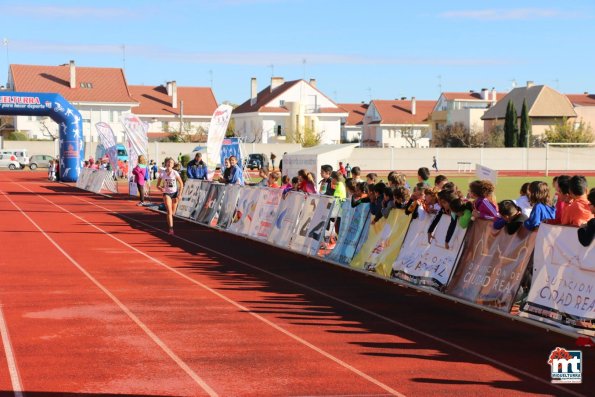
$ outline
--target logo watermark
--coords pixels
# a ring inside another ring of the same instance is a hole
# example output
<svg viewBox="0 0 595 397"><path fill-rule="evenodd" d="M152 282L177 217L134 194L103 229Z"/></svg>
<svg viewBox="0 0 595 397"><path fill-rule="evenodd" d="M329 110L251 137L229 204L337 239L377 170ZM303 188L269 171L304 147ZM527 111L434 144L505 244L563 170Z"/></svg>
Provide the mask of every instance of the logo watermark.
<svg viewBox="0 0 595 397"><path fill-rule="evenodd" d="M577 350L573 351L558 347L550 353L547 363L551 366L551 383L582 383L582 352Z"/></svg>

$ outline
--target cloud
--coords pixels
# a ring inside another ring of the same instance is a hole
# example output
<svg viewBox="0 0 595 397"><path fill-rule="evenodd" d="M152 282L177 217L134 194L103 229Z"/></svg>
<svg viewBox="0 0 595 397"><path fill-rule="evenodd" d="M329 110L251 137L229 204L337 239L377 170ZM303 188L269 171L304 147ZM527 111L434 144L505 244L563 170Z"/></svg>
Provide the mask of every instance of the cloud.
<svg viewBox="0 0 595 397"><path fill-rule="evenodd" d="M413 56L407 57L373 56L362 54L318 53L250 51L218 51L206 52L180 51L165 47L132 45L125 45L126 57L147 59L160 62L165 59L177 63L243 65L261 66L278 65L301 65L305 59L308 65L409 65L475 66L488 65L505 65L519 62L511 60L499 58L453 58L430 56ZM78 54L122 55L122 44L96 44L64 43L33 41L14 41L10 43L11 51L39 53L64 53L74 56Z"/></svg>
<svg viewBox="0 0 595 397"><path fill-rule="evenodd" d="M97 7L79 7L57 6L23 5L8 5L3 8L3 15L16 15L20 16L27 15L48 18L70 18L93 17L104 18L125 17L129 17L139 14L129 9L123 8Z"/></svg>
<svg viewBox="0 0 595 397"><path fill-rule="evenodd" d="M439 14L440 17L448 19L461 19L486 20L526 20L552 18L575 18L580 17L579 13L568 12L555 9L537 8L519 8L515 9L494 9L472 10L467 10L447 11Z"/></svg>

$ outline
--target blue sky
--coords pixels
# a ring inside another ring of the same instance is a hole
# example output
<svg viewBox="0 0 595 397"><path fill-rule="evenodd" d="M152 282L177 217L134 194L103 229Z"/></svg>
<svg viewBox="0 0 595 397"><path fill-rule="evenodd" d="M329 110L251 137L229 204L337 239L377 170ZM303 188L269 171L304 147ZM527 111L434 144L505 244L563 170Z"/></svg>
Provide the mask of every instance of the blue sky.
<svg viewBox="0 0 595 397"><path fill-rule="evenodd" d="M269 85L271 72L288 80L316 78L320 89L334 100L342 103L415 96L419 99L437 99L440 91L464 91L495 87L499 91L508 91L515 80L519 86L531 80L538 84L547 84L565 93L595 92L595 60L594 43L595 2L591 1L420 1L252 0L82 1L8 1L0 0L0 38L8 39L8 44L0 48L0 80L6 82L7 63L58 65L73 59L81 66L124 67L122 45L125 49L125 69L129 84L157 85L173 79L183 86L208 86L212 83L217 100L241 103L248 98L250 77L257 77L259 90Z"/></svg>

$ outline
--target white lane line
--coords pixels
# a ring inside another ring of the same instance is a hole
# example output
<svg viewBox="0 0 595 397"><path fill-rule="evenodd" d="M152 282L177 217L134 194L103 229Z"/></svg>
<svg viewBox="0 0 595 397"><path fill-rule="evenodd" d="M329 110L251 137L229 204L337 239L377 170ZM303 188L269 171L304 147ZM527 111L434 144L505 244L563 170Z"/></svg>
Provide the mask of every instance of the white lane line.
<svg viewBox="0 0 595 397"><path fill-rule="evenodd" d="M174 273L194 284L199 286L209 292L268 325L305 346L313 350L350 371L383 389L392 395L402 397L406 396L360 370L322 349L260 315L215 290L157 259L151 256L100 228L92 223L38 194L22 186L23 187L54 206L78 219L106 235L122 244L153 262Z"/></svg>
<svg viewBox="0 0 595 397"><path fill-rule="evenodd" d="M240 259L233 257L222 252L175 235L174 237L189 244L233 261L276 278L318 294L334 301L338 302L382 320L443 344L506 369L512 372L526 377L548 386L578 397L585 397L585 395L568 389L537 376L467 348L416 328L380 314L317 289L290 279L248 263ZM83 202L87 203L111 213L162 233L168 234L163 230L129 216L94 203L76 196L72 196Z"/></svg>
<svg viewBox="0 0 595 397"><path fill-rule="evenodd" d="M25 212L12 200L6 194L6 197L16 209L34 225L64 256L76 267L94 284L103 292L140 328L183 370L193 379L195 383L201 387L209 396L215 397L219 395L179 357L144 323L126 306L114 295L88 272L73 258L50 236Z"/></svg>
<svg viewBox="0 0 595 397"><path fill-rule="evenodd" d="M4 348L11 381L13 392L16 397L23 397L22 391L23 391L21 380L19 374L15 356L12 347L8 330L4 316L1 303L0 306L0 332Z"/></svg>

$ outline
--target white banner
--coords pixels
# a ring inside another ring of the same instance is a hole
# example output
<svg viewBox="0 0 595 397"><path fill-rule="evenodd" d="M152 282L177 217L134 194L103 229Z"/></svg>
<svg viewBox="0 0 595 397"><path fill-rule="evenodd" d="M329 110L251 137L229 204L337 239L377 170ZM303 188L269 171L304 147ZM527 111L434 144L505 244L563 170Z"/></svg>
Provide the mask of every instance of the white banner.
<svg viewBox="0 0 595 397"><path fill-rule="evenodd" d="M223 200L220 208L217 222L217 226L223 229L227 229L232 222L240 192L243 187L239 185L226 185Z"/></svg>
<svg viewBox="0 0 595 397"><path fill-rule="evenodd" d="M295 232L296 227L305 202L306 195L300 192L294 192L290 191L281 200L278 207L273 226L268 239L269 243L282 247L288 248L291 239Z"/></svg>
<svg viewBox="0 0 595 397"><path fill-rule="evenodd" d="M110 171L97 169L86 168L82 168L76 183L76 187L78 188L96 193L100 193L104 188L112 192L117 193L117 187L113 182L113 176Z"/></svg>
<svg viewBox="0 0 595 397"><path fill-rule="evenodd" d="M589 331L591 335L595 333L595 244L585 247L579 243L577 235L577 228L573 227L551 225L542 223L538 230L534 255L533 276L531 286L526 303L522 306L522 311L551 323L560 324Z"/></svg>
<svg viewBox="0 0 595 397"><path fill-rule="evenodd" d="M261 189L254 187L243 187L240 193L233 221L228 230L234 233L242 235L247 235L250 231L256 208L261 194Z"/></svg>
<svg viewBox="0 0 595 397"><path fill-rule="evenodd" d="M76 187L80 189L86 190L86 187L88 183L88 181L92 172L92 170L88 168L81 168L79 176L76 182Z"/></svg>
<svg viewBox="0 0 595 397"><path fill-rule="evenodd" d="M112 171L116 172L118 169L117 146L116 138L114 133L110 125L104 122L100 122L95 125L101 143L104 148L109 159L110 166ZM101 159L97 159L98 163Z"/></svg>
<svg viewBox="0 0 595 397"><path fill-rule="evenodd" d="M131 177L133 168L137 165L138 157L140 154L147 156L148 140L147 132L148 130L148 124L142 121L139 116L132 114L125 114L121 117L121 121L124 127L126 136L128 143L128 179Z"/></svg>
<svg viewBox="0 0 595 397"><path fill-rule="evenodd" d="M480 164L476 164L476 177L481 180L487 180L491 181L494 185L497 183L498 175L498 171L489 168L481 165Z"/></svg>
<svg viewBox="0 0 595 397"><path fill-rule="evenodd" d="M176 215L181 217L190 218L192 213L198 204L202 181L202 180L189 179L187 180L177 206Z"/></svg>
<svg viewBox="0 0 595 397"><path fill-rule="evenodd" d="M282 190L279 188L265 188L261 190L260 199L257 206L250 230L250 236L266 240L271 232L274 223L277 210L282 194Z"/></svg>
<svg viewBox="0 0 595 397"><path fill-rule="evenodd" d="M447 285L459 257L466 230L457 225L449 244L449 249L445 245L445 240L451 217L447 215L443 215L434 231L434 237L431 243L428 243L428 229L434 218L428 217L423 221L416 220L411 221L410 226L400 251L399 255L393 265L393 270L396 277L413 284L432 287L438 290L442 290Z"/></svg>
<svg viewBox="0 0 595 397"><path fill-rule="evenodd" d="M223 140L225 136L230 117L233 109L231 106L223 104L216 109L213 115L209 126L207 140L207 156L208 178L211 181L216 167L216 166L220 161L221 148Z"/></svg>
<svg viewBox="0 0 595 397"><path fill-rule="evenodd" d="M320 247L321 240L324 235L331 211L335 202L335 198L331 196L326 196L310 195L306 202L306 207L310 208L311 212L305 221L300 220L300 224L296 233L292 239L290 244L290 248L295 251L310 255L315 255ZM302 219L306 214L302 214Z"/></svg>

